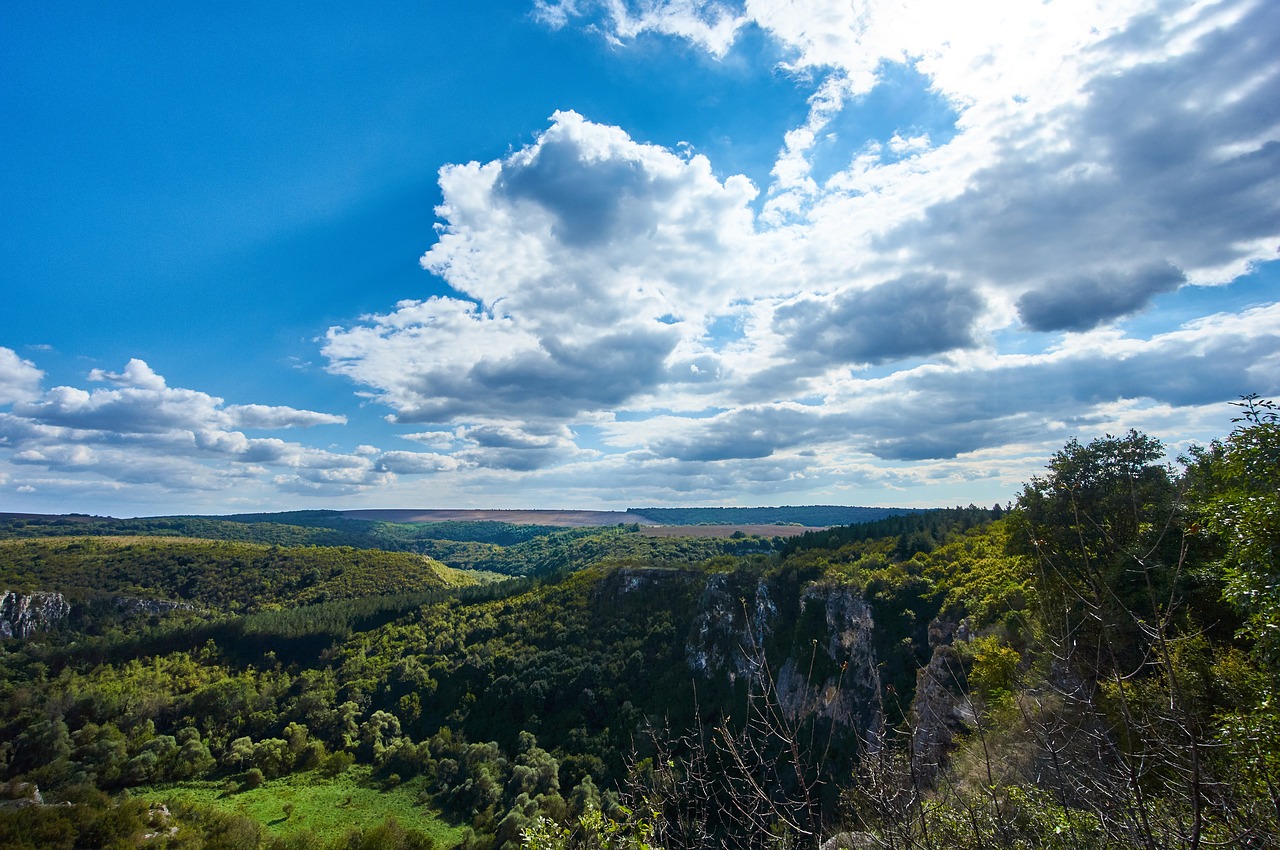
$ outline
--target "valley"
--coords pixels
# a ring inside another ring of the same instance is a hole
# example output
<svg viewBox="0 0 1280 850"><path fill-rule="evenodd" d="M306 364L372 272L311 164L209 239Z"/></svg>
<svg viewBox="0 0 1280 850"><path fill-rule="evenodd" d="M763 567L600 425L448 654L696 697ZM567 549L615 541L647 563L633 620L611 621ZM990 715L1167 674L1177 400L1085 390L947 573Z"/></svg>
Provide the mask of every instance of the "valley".
<svg viewBox="0 0 1280 850"><path fill-rule="evenodd" d="M361 848L1070 847L1265 846L1278 836L1274 578L1277 495L1273 478L1280 425L1259 411L1229 435L1167 467L1158 441L1137 433L1064 446L1011 505L920 510L866 509L863 522L830 523L832 508L575 511L313 511L225 516L131 518L0 514L0 670L0 845L16 848L141 847L270 850Z"/></svg>

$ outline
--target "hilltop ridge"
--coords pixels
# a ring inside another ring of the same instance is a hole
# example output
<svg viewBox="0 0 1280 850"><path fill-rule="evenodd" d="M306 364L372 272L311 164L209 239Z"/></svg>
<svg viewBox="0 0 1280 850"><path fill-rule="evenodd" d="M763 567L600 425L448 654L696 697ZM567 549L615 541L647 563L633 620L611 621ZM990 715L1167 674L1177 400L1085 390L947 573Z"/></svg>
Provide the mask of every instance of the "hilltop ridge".
<svg viewBox="0 0 1280 850"><path fill-rule="evenodd" d="M334 509L283 511L221 515L176 515L132 518L137 521L187 519L218 521L281 523L300 526L315 526L323 520L339 520L392 523L487 522L569 528L637 524L645 526L726 525L797 525L814 528L863 523L923 510L919 508L819 505L764 507L631 507L623 511L574 509L478 509L460 508ZM72 513L58 515L0 511L0 522L28 521L45 523L59 521L84 524L99 521L124 521L119 518Z"/></svg>

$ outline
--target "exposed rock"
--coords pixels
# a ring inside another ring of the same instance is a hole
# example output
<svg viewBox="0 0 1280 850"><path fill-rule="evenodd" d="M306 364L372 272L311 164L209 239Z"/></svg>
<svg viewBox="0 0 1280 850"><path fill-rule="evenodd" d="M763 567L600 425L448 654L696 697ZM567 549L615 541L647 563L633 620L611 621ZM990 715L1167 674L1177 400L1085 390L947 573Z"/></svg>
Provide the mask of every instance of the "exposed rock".
<svg viewBox="0 0 1280 850"><path fill-rule="evenodd" d="M731 683L742 679L758 682L770 675L780 708L793 718L817 715L843 727L856 730L868 749L878 749L883 735L883 713L881 687L873 641L874 623L869 605L848 586L818 585L804 589L798 602L802 611L819 605L823 624L821 639L813 638L812 651L801 658L789 654L774 673L765 668L763 646L775 633L781 601L764 578L749 586L732 574L718 574L706 583L686 646L686 658L691 670L706 675L726 675Z"/></svg>
<svg viewBox="0 0 1280 850"><path fill-rule="evenodd" d="M196 610L192 603L173 601L135 598L131 597L118 597L115 602L118 608L127 615L135 615L139 614L156 615L167 613L174 610Z"/></svg>
<svg viewBox="0 0 1280 850"><path fill-rule="evenodd" d="M787 658L778 674L776 685L781 706L791 716L815 714L844 727L857 729L868 750L877 751L882 743L884 721L880 680L873 640L874 622L870 606L848 586L815 585L805 589L801 596L801 606L822 605L828 637L824 645L814 644L813 657L807 659ZM833 670L820 681L811 681L811 670Z"/></svg>
<svg viewBox="0 0 1280 850"><path fill-rule="evenodd" d="M46 631L58 625L69 615L71 607L61 593L37 591L27 594L3 590L0 594L0 637L9 638L16 637L24 639L39 631Z"/></svg>
<svg viewBox="0 0 1280 850"><path fill-rule="evenodd" d="M912 762L917 774L930 779L936 775L957 734L972 728L976 720L973 706L965 694L963 665L955 650L953 641L965 639L967 630L957 630L955 624L935 623L930 625L930 642L933 650L929 663L918 672L916 692L912 704Z"/></svg>
<svg viewBox="0 0 1280 850"><path fill-rule="evenodd" d="M738 576L728 573L711 576L704 588L686 647L687 662L693 671L707 675L725 673L731 682L760 675L763 640L769 635L777 607L764 580L759 580L754 587L733 585Z"/></svg>
<svg viewBox="0 0 1280 850"><path fill-rule="evenodd" d="M0 808L22 808L32 806L44 806L44 799L36 783L14 780L4 783L0 783Z"/></svg>

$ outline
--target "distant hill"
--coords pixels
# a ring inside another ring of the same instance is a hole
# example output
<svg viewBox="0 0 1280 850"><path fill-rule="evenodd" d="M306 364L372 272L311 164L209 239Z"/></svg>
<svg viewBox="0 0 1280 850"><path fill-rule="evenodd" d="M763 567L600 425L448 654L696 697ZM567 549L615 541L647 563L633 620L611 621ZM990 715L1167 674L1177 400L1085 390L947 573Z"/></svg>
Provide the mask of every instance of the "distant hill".
<svg viewBox="0 0 1280 850"><path fill-rule="evenodd" d="M868 523L895 516L916 512L921 509L880 507L832 506L814 506L650 508L629 508L627 513L639 516L661 525L765 525L796 524L813 528Z"/></svg>
<svg viewBox="0 0 1280 850"><path fill-rule="evenodd" d="M138 536L183 537L291 546L351 546L359 548L374 548L366 531L373 523L349 521L344 525L341 515L330 513L328 523L313 517L298 517L294 514L263 514L258 521L216 517L152 517L125 519L97 516L0 513L0 540L76 536Z"/></svg>
<svg viewBox="0 0 1280 850"><path fill-rule="evenodd" d="M626 511L550 510L476 510L472 509L390 510L355 510L338 512L344 519L402 523L464 522L498 522L516 525L525 524L565 527L592 527L622 524L691 526L708 525L799 525L812 528L865 523L914 512L919 509L884 507L819 506L647 508L630 508ZM270 515L252 515L259 521Z"/></svg>
<svg viewBox="0 0 1280 850"><path fill-rule="evenodd" d="M56 515L0 512L0 539L58 536L177 536L283 545L347 546L438 554L426 541L440 540L467 541L508 546L565 528L605 528L619 525L658 526L709 526L742 527L745 533L786 534L778 530L763 530L769 526L796 526L810 529L866 523L920 511L906 508L830 506L785 506L777 507L632 508L627 511L437 509L318 510L249 513L226 515L142 517L127 519L79 514Z"/></svg>
<svg viewBox="0 0 1280 850"><path fill-rule="evenodd" d="M475 581L424 555L344 547L286 546L168 537L71 537L0 541L0 589L42 589L81 595L91 590L147 598L180 600L219 610L250 611L275 605L298 605L384 594L442 589Z"/></svg>
<svg viewBox="0 0 1280 850"><path fill-rule="evenodd" d="M621 524L652 524L653 521L630 512L578 510L515 510L437 509L416 510L412 509L341 510L341 516L352 519L399 523L468 522L494 522L563 527L583 527L606 526Z"/></svg>

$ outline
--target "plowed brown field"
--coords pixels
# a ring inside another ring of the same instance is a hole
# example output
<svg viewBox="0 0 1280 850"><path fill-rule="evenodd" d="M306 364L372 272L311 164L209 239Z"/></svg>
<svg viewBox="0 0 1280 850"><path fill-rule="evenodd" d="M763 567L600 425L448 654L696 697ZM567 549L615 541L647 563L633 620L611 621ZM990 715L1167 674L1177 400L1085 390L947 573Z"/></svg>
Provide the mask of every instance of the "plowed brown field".
<svg viewBox="0 0 1280 850"><path fill-rule="evenodd" d="M342 512L346 517L389 522L492 521L519 524L578 527L608 526L637 523L644 525L654 525L652 521L631 513L612 511L561 510L475 510L455 509L437 510L386 509L382 510L355 510Z"/></svg>

